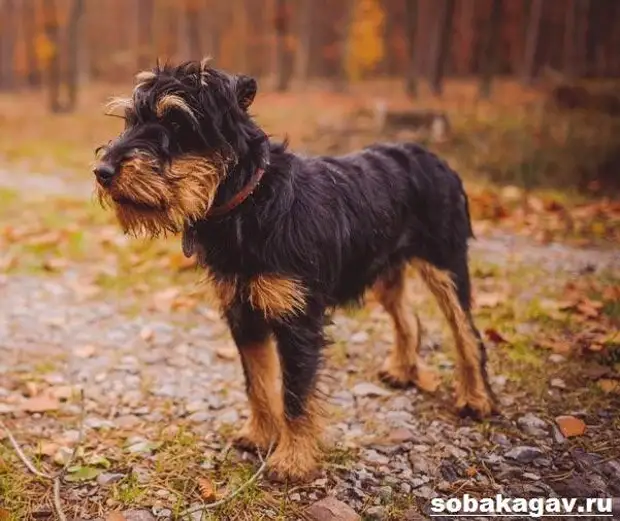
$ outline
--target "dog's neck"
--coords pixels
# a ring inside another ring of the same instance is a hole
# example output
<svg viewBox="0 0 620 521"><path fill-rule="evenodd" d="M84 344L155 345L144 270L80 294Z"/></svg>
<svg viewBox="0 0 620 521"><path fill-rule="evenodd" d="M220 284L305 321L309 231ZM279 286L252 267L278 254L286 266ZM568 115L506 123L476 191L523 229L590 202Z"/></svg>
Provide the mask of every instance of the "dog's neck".
<svg viewBox="0 0 620 521"><path fill-rule="evenodd" d="M225 180L220 188L216 201L205 217L205 219L210 219L223 216L229 213L244 202L258 187L270 162L270 149L269 140L267 138L262 142L256 158L249 154L233 167L232 172L228 173ZM225 186L230 181L231 186Z"/></svg>

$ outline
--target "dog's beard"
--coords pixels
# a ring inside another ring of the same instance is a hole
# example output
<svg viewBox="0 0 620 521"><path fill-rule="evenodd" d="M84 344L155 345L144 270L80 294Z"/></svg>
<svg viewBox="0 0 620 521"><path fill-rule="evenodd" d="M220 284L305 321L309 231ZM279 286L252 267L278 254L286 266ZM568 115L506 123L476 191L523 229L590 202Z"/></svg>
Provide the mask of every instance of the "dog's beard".
<svg viewBox="0 0 620 521"><path fill-rule="evenodd" d="M188 155L177 158L162 172L158 172L158 161L149 155L140 155L122 164L120 173L110 189L105 189L98 185L97 194L103 207L112 207L121 226L125 232L133 235L154 237L171 233L179 233L187 222L192 222L205 216L213 203L217 189L225 168L224 160Z"/></svg>

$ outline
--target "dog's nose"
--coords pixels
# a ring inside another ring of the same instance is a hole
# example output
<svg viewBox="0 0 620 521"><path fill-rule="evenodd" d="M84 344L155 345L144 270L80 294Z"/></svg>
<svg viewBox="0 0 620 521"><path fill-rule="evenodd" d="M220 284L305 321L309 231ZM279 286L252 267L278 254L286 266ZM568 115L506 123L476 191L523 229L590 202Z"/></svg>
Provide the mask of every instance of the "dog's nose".
<svg viewBox="0 0 620 521"><path fill-rule="evenodd" d="M93 171L99 183L104 187L109 185L114 177L116 173L115 168L111 165L107 163L102 163L95 167Z"/></svg>

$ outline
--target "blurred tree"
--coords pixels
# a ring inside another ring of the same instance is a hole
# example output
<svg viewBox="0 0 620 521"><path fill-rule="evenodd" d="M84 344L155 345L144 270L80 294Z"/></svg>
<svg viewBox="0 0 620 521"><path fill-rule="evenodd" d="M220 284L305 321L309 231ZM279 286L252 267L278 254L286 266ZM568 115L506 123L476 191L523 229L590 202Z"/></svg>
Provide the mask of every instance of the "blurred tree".
<svg viewBox="0 0 620 521"><path fill-rule="evenodd" d="M79 41L80 31L80 24L83 17L84 4L84 0L74 0L73 3L67 29L67 44L68 62L66 83L68 96L67 100L67 104L63 107L63 111L70 111L74 110L77 102L77 97L79 78L79 51L81 46Z"/></svg>
<svg viewBox="0 0 620 521"><path fill-rule="evenodd" d="M311 51L313 28L313 4L312 0L297 0L298 14L298 45L296 54L295 71L297 78L303 82L307 80L309 75L310 55Z"/></svg>
<svg viewBox="0 0 620 521"><path fill-rule="evenodd" d="M524 57L522 75L522 81L527 85L531 84L534 78L536 71L536 60L539 41L539 36L543 10L543 0L531 0L525 38L525 42Z"/></svg>
<svg viewBox="0 0 620 521"><path fill-rule="evenodd" d="M338 29L337 34L338 42L336 46L339 57L339 62L336 74L336 81L335 86L337 91L345 91L348 81L348 69L347 65L351 51L352 42L350 37L351 33L351 28L353 24L356 10L356 4L358 0L345 0L342 18L337 24Z"/></svg>
<svg viewBox="0 0 620 521"><path fill-rule="evenodd" d="M406 77L406 93L414 98L417 94L417 79L418 73L417 66L416 43L418 16L418 0L405 0L405 22L407 42L408 57Z"/></svg>
<svg viewBox="0 0 620 521"><path fill-rule="evenodd" d="M188 52L187 58L196 60L200 60L203 56L200 34L200 19L201 9L200 0L185 0L186 33Z"/></svg>
<svg viewBox="0 0 620 521"><path fill-rule="evenodd" d="M382 59L384 52L383 27L385 17L380 0L356 0L353 4L353 13L348 36L349 43L345 63L348 80L356 81L360 79L375 66Z"/></svg>
<svg viewBox="0 0 620 521"><path fill-rule="evenodd" d="M501 35L502 9L502 0L493 0L491 15L488 19L483 37L483 52L481 60L481 71L480 94L482 98L489 99L491 92L491 85L493 76L497 71L497 62L500 54L499 43L499 39Z"/></svg>
<svg viewBox="0 0 620 521"><path fill-rule="evenodd" d="M455 0L439 0L437 20L432 52L433 59L430 77L430 83L431 91L436 95L441 95L443 87L443 79L446 67L446 63L450 54L453 16L455 5Z"/></svg>
<svg viewBox="0 0 620 521"><path fill-rule="evenodd" d="M22 24L24 36L24 41L27 65L27 82L30 87L38 87L41 83L41 74L36 48L37 29L36 24L36 7L33 1L24 1L21 6L22 12Z"/></svg>
<svg viewBox="0 0 620 521"><path fill-rule="evenodd" d="M138 45L137 56L137 65L139 70L147 69L152 66L152 50L154 46L153 35L153 26L154 0L138 0L137 9L138 7L137 20Z"/></svg>
<svg viewBox="0 0 620 521"><path fill-rule="evenodd" d="M15 88L16 83L14 61L16 41L17 41L15 18L16 10L14 0L2 0L0 3L0 11L1 15L0 22L0 90L9 90Z"/></svg>
<svg viewBox="0 0 620 521"><path fill-rule="evenodd" d="M276 90L281 91L288 90L291 77L291 72L290 55L288 47L289 25L289 9L290 5L288 0L276 0L275 5L274 21L275 41Z"/></svg>
<svg viewBox="0 0 620 521"><path fill-rule="evenodd" d="M572 79L575 75L575 69L576 55L575 51L576 45L576 33L578 10L578 0L567 0L565 12L563 47L563 68L565 76Z"/></svg>
<svg viewBox="0 0 620 521"><path fill-rule="evenodd" d="M52 112L61 112L60 95L61 71L60 67L59 44L59 29L55 0L43 0L43 16L44 30L45 34L40 46L42 54L46 57L47 67L47 78L49 97L49 107Z"/></svg>

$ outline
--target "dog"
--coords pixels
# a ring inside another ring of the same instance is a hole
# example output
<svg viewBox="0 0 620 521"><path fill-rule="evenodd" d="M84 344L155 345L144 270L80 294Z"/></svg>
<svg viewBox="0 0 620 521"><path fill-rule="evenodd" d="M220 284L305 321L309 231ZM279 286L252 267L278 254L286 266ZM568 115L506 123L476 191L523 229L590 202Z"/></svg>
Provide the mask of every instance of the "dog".
<svg viewBox="0 0 620 521"><path fill-rule="evenodd" d="M380 378L394 386L402 387L417 384L421 330L416 314L405 307L405 269L413 264L436 298L451 327L456 345L456 406L462 415L484 417L494 413L496 401L487 379L485 346L472 320L467 250L472 231L466 194L459 176L437 157L416 144L377 144L340 157L303 157L288 151L287 142L273 143L248 112L257 92L257 81L249 76L228 74L204 60L175 65L165 64L137 75L135 88L130 99L113 101L124 110L125 127L120 136L98 150L94 169L96 190L103 205L112 208L125 233L151 237L167 234L181 234L184 255L194 256L203 267L241 356L251 416L236 438L237 445L250 449L276 446L267 463L275 479L308 480L319 466L322 404L316 385L326 339L324 328L329 313L342 304L361 303L366 290L372 289L393 321L396 341L380 371Z"/></svg>

